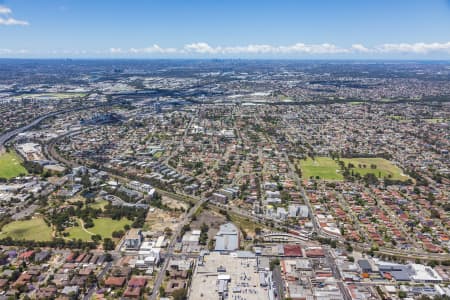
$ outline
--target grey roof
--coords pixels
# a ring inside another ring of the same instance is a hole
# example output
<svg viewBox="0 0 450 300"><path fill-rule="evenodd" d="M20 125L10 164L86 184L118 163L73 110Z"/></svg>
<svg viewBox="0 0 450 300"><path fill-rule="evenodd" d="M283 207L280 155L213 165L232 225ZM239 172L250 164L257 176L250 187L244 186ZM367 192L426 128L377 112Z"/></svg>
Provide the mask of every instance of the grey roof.
<svg viewBox="0 0 450 300"><path fill-rule="evenodd" d="M238 258L256 258L256 257L255 253L254 253L250 251L236 251L236 254Z"/></svg>
<svg viewBox="0 0 450 300"><path fill-rule="evenodd" d="M77 286L65 286L63 290L60 292L63 294L68 295L72 293L77 294L78 294L79 290L79 287Z"/></svg>
<svg viewBox="0 0 450 300"><path fill-rule="evenodd" d="M303 205L299 206L300 211L299 212L299 216L303 218L307 218L309 215L309 209L306 205Z"/></svg>
<svg viewBox="0 0 450 300"><path fill-rule="evenodd" d="M372 270L372 268L369 262L367 261L369 260L362 259L360 260L358 260L358 265L362 268L360 269L367 270Z"/></svg>
<svg viewBox="0 0 450 300"><path fill-rule="evenodd" d="M389 272L395 280L400 281L409 281L410 279L410 273L406 270L401 270L399 271L391 271Z"/></svg>
<svg viewBox="0 0 450 300"><path fill-rule="evenodd" d="M239 248L239 233L238 229L235 225L231 223L226 223L228 224L221 225L219 231L216 236L216 240L215 249L217 251L233 251Z"/></svg>
<svg viewBox="0 0 450 300"><path fill-rule="evenodd" d="M220 226L220 231L219 229L218 235L233 234L237 234L238 230L238 229L234 224L230 223L227 223Z"/></svg>

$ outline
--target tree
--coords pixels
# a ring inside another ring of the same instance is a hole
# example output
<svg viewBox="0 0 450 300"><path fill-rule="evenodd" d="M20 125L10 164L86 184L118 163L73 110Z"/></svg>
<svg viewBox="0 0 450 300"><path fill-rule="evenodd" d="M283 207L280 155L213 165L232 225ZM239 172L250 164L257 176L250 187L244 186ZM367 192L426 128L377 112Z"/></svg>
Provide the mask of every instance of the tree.
<svg viewBox="0 0 450 300"><path fill-rule="evenodd" d="M169 236L173 235L171 234L173 233L171 228L167 227L164 229L164 231L165 235Z"/></svg>
<svg viewBox="0 0 450 300"><path fill-rule="evenodd" d="M112 257L111 253L106 253L105 256L105 260L106 262L110 262L113 261L113 257Z"/></svg>
<svg viewBox="0 0 450 300"><path fill-rule="evenodd" d="M84 188L89 188L91 186L90 177L89 179L89 175L90 174L86 173L82 175L81 182Z"/></svg>
<svg viewBox="0 0 450 300"><path fill-rule="evenodd" d="M401 298L402 299L407 297L407 295L405 291L399 291L398 294L399 298Z"/></svg>
<svg viewBox="0 0 450 300"><path fill-rule="evenodd" d="M332 240L330 243L330 245L332 248L336 248L337 246L337 241L336 240Z"/></svg>
<svg viewBox="0 0 450 300"><path fill-rule="evenodd" d="M160 296L161 297L165 297L166 295L166 294L165 290L163 286L160 286L159 290Z"/></svg>
<svg viewBox="0 0 450 300"><path fill-rule="evenodd" d="M113 231L112 233L112 237L115 238L122 238L125 234L126 233L122 230L117 230L119 231Z"/></svg>
<svg viewBox="0 0 450 300"><path fill-rule="evenodd" d="M184 289L179 289L174 291L172 294L173 299L176 300L185 300L187 295L187 290L183 288Z"/></svg>
<svg viewBox="0 0 450 300"><path fill-rule="evenodd" d="M270 267L271 272L275 267L280 265L280 261L277 257L276 259L271 260L269 265Z"/></svg>
<svg viewBox="0 0 450 300"><path fill-rule="evenodd" d="M95 234L97 235L92 235L91 237L92 241L97 242L99 242L101 239L102 241L102 239L101 235Z"/></svg>
<svg viewBox="0 0 450 300"><path fill-rule="evenodd" d="M103 249L106 250L113 250L115 249L115 245L111 238L105 238L103 241Z"/></svg>
<svg viewBox="0 0 450 300"><path fill-rule="evenodd" d="M433 209L430 210L430 212L431 218L440 219L440 215L438 211L437 210L433 208Z"/></svg>

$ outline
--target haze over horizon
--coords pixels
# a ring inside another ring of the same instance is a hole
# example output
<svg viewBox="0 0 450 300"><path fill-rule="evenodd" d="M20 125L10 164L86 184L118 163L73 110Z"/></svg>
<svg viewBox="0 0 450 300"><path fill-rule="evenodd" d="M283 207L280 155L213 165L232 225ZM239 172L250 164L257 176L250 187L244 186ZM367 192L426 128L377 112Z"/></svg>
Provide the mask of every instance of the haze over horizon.
<svg viewBox="0 0 450 300"><path fill-rule="evenodd" d="M319 1L225 1L208 1L204 0L188 1L135 1L131 4L120 1L103 1L45 0L39 1L9 0L0 2L0 58L244 58L305 59L419 59L446 60L450 58L450 5L448 0L425 1L378 1L370 3L352 0L338 1L325 0Z"/></svg>

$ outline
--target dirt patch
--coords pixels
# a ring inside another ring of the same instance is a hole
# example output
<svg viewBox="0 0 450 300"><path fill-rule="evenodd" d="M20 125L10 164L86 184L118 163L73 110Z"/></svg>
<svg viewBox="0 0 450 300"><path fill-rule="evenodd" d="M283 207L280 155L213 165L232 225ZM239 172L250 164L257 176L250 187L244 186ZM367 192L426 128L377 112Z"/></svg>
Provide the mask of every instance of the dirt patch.
<svg viewBox="0 0 450 300"><path fill-rule="evenodd" d="M204 223L208 225L209 227L208 235L209 239L210 239L214 238L219 229L220 225L221 225L227 222L225 216L217 212L216 211L203 209L197 216L197 219L192 222L190 226L191 226L191 229L200 229L202 224Z"/></svg>
<svg viewBox="0 0 450 300"><path fill-rule="evenodd" d="M75 195L75 196L66 200L66 203L71 204L78 202L82 202L84 203L86 199L83 196L79 195Z"/></svg>
<svg viewBox="0 0 450 300"><path fill-rule="evenodd" d="M162 233L166 227L170 228L173 232L181 221L183 213L178 212L172 212L166 211L156 208L151 208L148 212L146 219L144 230L156 233Z"/></svg>
<svg viewBox="0 0 450 300"><path fill-rule="evenodd" d="M187 203L174 199L165 195L163 195L162 198L162 203L168 206L169 208L174 209L179 209L183 208L185 211L188 210L189 207Z"/></svg>

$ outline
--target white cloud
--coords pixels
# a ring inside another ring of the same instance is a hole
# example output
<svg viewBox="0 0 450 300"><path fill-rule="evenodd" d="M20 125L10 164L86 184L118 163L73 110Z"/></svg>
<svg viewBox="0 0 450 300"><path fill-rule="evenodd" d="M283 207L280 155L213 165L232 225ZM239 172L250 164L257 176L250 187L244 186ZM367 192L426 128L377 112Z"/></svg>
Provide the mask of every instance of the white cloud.
<svg viewBox="0 0 450 300"><path fill-rule="evenodd" d="M205 54L216 54L220 52L222 48L218 47L214 48L207 44L207 43L200 42L198 43L194 43L185 45L184 48L187 52L191 52Z"/></svg>
<svg viewBox="0 0 450 300"><path fill-rule="evenodd" d="M292 56L299 55L335 55L352 54L359 55L364 54L369 55L398 54L412 54L423 55L431 53L450 53L450 42L444 43L413 43L383 44L372 47L369 47L362 44L354 44L349 47L340 47L331 43L313 44L297 43L292 45L282 46L263 44L251 44L243 46L212 46L204 42L189 43L180 48L165 48L155 44L146 48L131 48L127 50L119 48L111 48L109 53L114 54L126 54L130 55L145 54L156 54L167 55L171 54L188 55L228 56L245 55L268 55L277 56L288 55Z"/></svg>
<svg viewBox="0 0 450 300"><path fill-rule="evenodd" d="M110 48L109 51L111 54L118 54L123 53L122 49L120 48Z"/></svg>
<svg viewBox="0 0 450 300"><path fill-rule="evenodd" d="M29 51L25 49L14 50L5 48L0 48L0 55L12 55L21 54L25 54L29 53Z"/></svg>
<svg viewBox="0 0 450 300"><path fill-rule="evenodd" d="M380 53L400 53L423 54L427 54L435 52L450 53L450 42L445 43L415 43L411 44L407 43L389 44L385 44L375 47L375 52Z"/></svg>
<svg viewBox="0 0 450 300"><path fill-rule="evenodd" d="M0 14L6 15L7 14L11 14L12 12L13 11L9 8L5 6L0 5Z"/></svg>
<svg viewBox="0 0 450 300"><path fill-rule="evenodd" d="M140 53L146 54L144 53L151 54L171 54L178 53L178 50L175 48L163 48L156 44L146 48L130 48L129 51L130 53L137 54L142 54Z"/></svg>
<svg viewBox="0 0 450 300"><path fill-rule="evenodd" d="M11 49L8 49L0 48L0 54L9 54L13 53Z"/></svg>
<svg viewBox="0 0 450 300"><path fill-rule="evenodd" d="M26 21L18 20L14 18L11 16L12 12L12 10L8 7L1 5L0 6L0 16L3 15L3 17L0 17L0 25L9 26L25 26L30 24Z"/></svg>
<svg viewBox="0 0 450 300"><path fill-rule="evenodd" d="M276 46L264 44L252 44L244 46L219 46L215 47L203 42L186 44L183 48L184 52L188 53L221 55L240 54L250 54L254 55L269 54L330 54L349 53L348 49L341 48L335 45L327 43L321 44L309 44L299 43L287 46Z"/></svg>
<svg viewBox="0 0 450 300"><path fill-rule="evenodd" d="M353 44L351 47L351 49L355 52L367 53L372 52L372 50L368 48L361 44Z"/></svg>
<svg viewBox="0 0 450 300"><path fill-rule="evenodd" d="M29 25L29 22L21 20L18 20L11 17L3 18L0 17L0 25L11 26L25 26Z"/></svg>
<svg viewBox="0 0 450 300"><path fill-rule="evenodd" d="M333 58L336 57L362 57L366 58L373 57L393 57L397 58L406 55L417 57L427 57L427 55L435 55L434 57L448 58L450 54L450 42L434 43L389 43L372 46L368 46L361 44L354 44L348 47L341 47L330 43L314 44L297 43L290 45L253 44L237 46L213 46L203 42L197 42L184 45L178 48L170 47L162 47L156 44L143 48L123 48L113 47L106 50L90 50L62 49L51 51L50 50L46 53L38 53L33 51L19 50L0 49L0 54L12 56L15 55L29 53L35 55L42 55L46 54L55 56L62 55L74 55L78 56L85 55L121 57L131 56L142 57L148 56L161 57L257 57L269 57L273 58L294 57L312 57L316 56ZM0 17L0 23L5 19Z"/></svg>
<svg viewBox="0 0 450 300"><path fill-rule="evenodd" d="M9 8L5 6L0 5L0 15L2 15L5 17L0 17L0 25L9 26L24 26L29 25L29 22L21 20L18 20L14 18L11 16L12 12L13 11Z"/></svg>

